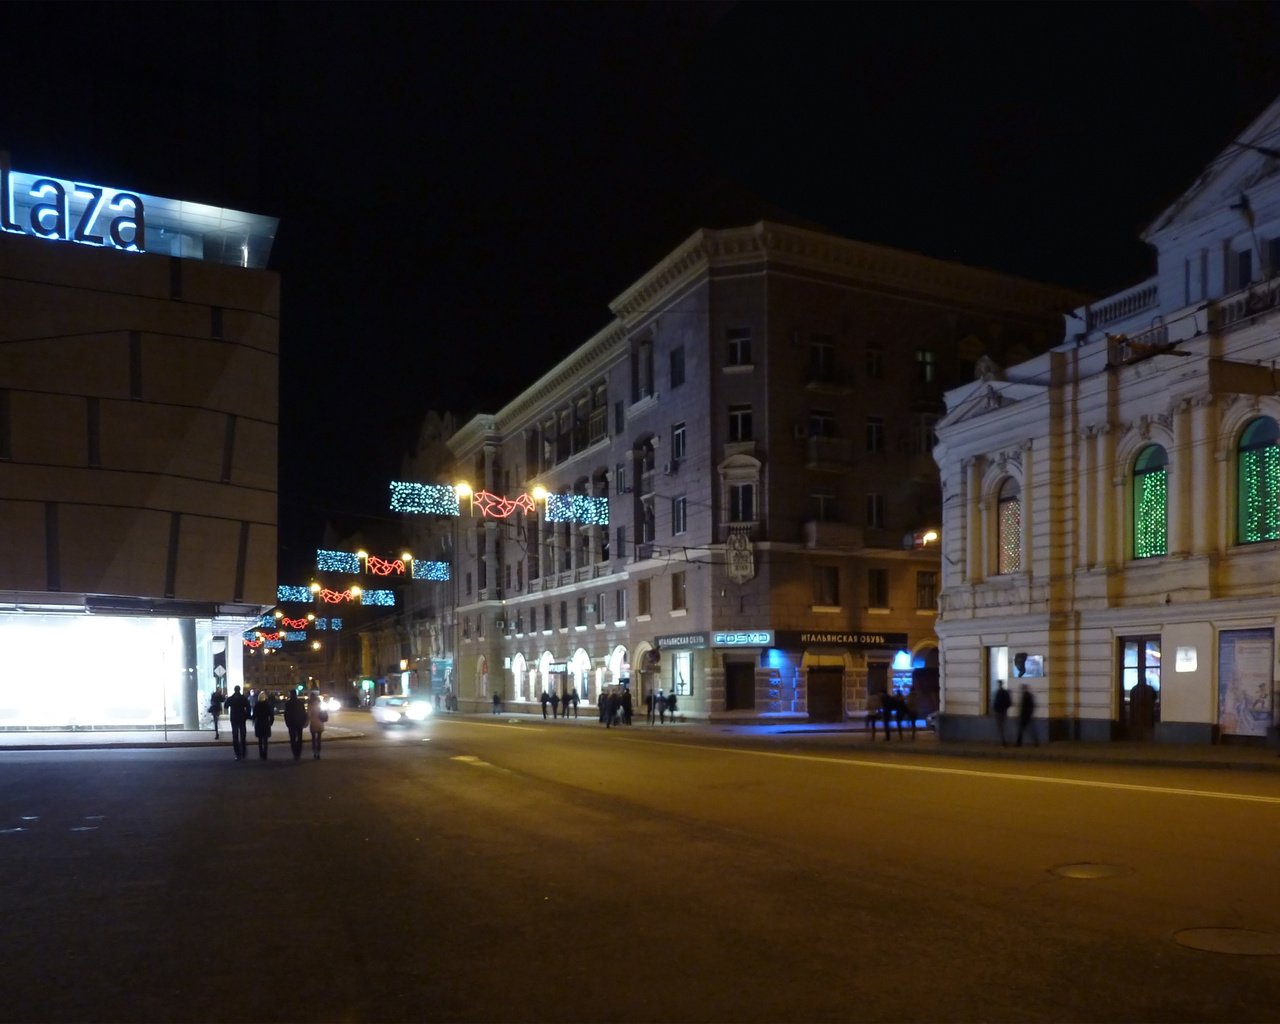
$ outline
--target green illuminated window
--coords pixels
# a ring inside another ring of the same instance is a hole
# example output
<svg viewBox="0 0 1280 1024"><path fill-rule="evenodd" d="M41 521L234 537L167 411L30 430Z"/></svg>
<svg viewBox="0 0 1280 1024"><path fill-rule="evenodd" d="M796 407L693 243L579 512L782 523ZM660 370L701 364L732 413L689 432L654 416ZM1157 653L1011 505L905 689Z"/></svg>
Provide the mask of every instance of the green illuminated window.
<svg viewBox="0 0 1280 1024"><path fill-rule="evenodd" d="M1280 431L1275 420L1269 417L1260 417L1248 424L1241 436L1238 448L1238 465L1237 510L1239 543L1251 543L1280 539L1280 449L1276 446L1280 438Z"/></svg>
<svg viewBox="0 0 1280 1024"><path fill-rule="evenodd" d="M1134 490L1133 513L1134 558L1143 558L1167 555L1168 514L1167 467L1168 461L1166 451L1160 445L1150 445L1140 452L1134 464Z"/></svg>
<svg viewBox="0 0 1280 1024"><path fill-rule="evenodd" d="M1000 574L1015 573L1021 571L1021 512L1020 489L1016 480L1009 478L1004 481L999 492L997 512L997 550L998 566L996 571Z"/></svg>

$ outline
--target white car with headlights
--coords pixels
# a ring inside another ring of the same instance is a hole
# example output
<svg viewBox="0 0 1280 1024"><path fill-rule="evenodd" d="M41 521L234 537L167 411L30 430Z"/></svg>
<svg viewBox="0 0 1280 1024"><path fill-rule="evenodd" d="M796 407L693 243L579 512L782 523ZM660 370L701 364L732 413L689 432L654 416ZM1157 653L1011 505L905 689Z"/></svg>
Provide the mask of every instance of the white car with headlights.
<svg viewBox="0 0 1280 1024"><path fill-rule="evenodd" d="M430 700L426 698L406 695L386 695L377 697L371 710L373 719L381 727L388 727L400 725L408 726L423 723L432 713L432 706Z"/></svg>

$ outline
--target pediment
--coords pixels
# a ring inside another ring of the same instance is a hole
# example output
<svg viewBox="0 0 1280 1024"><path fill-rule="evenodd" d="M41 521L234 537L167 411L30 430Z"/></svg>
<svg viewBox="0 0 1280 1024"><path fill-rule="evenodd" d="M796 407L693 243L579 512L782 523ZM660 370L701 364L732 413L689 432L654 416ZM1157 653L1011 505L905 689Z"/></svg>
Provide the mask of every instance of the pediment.
<svg viewBox="0 0 1280 1024"><path fill-rule="evenodd" d="M1156 218L1141 235L1143 241L1152 242L1154 237L1180 225L1189 225L1216 214L1240 201L1240 197L1259 182L1280 176L1280 97L1247 128L1242 132L1208 165L1194 184L1176 201Z"/></svg>

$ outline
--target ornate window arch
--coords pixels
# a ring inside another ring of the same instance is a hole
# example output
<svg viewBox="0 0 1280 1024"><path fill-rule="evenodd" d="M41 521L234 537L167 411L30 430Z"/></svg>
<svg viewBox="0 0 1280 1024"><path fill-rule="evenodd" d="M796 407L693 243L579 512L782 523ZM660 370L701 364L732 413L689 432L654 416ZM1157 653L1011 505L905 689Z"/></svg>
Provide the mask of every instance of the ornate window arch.
<svg viewBox="0 0 1280 1024"><path fill-rule="evenodd" d="M1280 427L1271 416L1259 416L1250 421L1241 432L1236 448L1237 488L1236 503L1238 544L1253 543L1280 539Z"/></svg>
<svg viewBox="0 0 1280 1024"><path fill-rule="evenodd" d="M1168 454L1160 444L1149 444L1140 450L1133 462L1132 517L1133 557L1138 559L1162 556L1168 554Z"/></svg>
<svg viewBox="0 0 1280 1024"><path fill-rule="evenodd" d="M996 573L1000 575L1018 573L1023 569L1022 507L1020 482L1014 476L1006 476L1000 483L996 493L996 517L995 526L996 548Z"/></svg>

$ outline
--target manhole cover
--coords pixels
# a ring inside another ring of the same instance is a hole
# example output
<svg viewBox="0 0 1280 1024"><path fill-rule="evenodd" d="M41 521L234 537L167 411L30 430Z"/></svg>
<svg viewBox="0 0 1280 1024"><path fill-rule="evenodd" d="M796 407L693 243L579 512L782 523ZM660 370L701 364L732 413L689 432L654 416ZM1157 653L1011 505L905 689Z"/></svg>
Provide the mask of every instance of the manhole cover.
<svg viewBox="0 0 1280 1024"><path fill-rule="evenodd" d="M1237 928L1195 928L1177 931L1173 937L1178 944L1197 950L1247 956L1271 956L1280 955L1280 934Z"/></svg>
<svg viewBox="0 0 1280 1024"><path fill-rule="evenodd" d="M1055 866L1050 872L1063 877L1079 879L1093 879L1113 877L1129 874L1133 871L1130 867L1123 865L1099 863L1078 863Z"/></svg>

